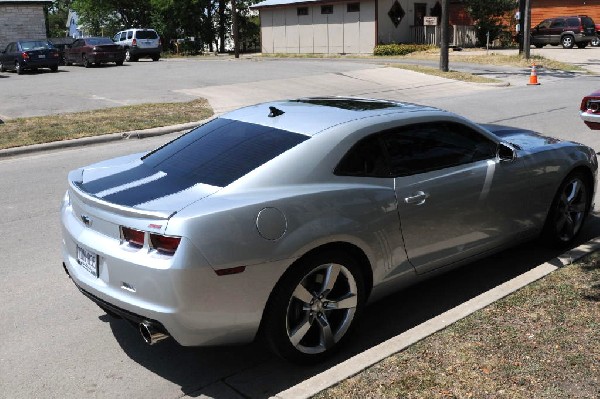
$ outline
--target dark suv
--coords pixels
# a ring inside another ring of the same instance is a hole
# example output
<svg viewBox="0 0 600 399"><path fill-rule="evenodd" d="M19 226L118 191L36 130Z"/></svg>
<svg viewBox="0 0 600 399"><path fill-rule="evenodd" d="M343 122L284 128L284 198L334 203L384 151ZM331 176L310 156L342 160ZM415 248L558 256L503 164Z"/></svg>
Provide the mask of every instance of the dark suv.
<svg viewBox="0 0 600 399"><path fill-rule="evenodd" d="M584 48L597 37L594 21L589 16L568 16L564 17L558 17L546 19L536 26L531 29L531 43L538 48L540 48L547 44L554 45L562 44L563 48L573 48L574 44L579 48Z"/></svg>

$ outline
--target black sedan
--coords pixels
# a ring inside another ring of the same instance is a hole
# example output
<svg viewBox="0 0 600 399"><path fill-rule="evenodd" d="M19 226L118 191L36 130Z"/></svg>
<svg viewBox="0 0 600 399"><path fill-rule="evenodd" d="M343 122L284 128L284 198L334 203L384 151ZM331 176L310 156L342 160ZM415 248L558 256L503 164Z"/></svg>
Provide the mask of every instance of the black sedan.
<svg viewBox="0 0 600 399"><path fill-rule="evenodd" d="M113 42L110 38L100 37L79 38L70 46L65 49L64 55L66 65L77 64L83 64L86 68L96 64L112 62L119 66L123 65L125 58L125 51L118 45Z"/></svg>
<svg viewBox="0 0 600 399"><path fill-rule="evenodd" d="M7 70L15 70L18 74L22 74L24 70L36 70L39 68L48 68L55 73L58 69L60 56L58 51L51 43L44 39L39 40L23 40L9 43L5 50L0 53L0 72Z"/></svg>

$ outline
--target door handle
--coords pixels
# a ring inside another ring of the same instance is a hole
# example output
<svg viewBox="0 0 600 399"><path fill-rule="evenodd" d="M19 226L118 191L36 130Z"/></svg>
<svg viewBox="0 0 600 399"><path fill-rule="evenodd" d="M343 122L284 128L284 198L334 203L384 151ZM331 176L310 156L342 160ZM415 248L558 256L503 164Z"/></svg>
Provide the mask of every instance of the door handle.
<svg viewBox="0 0 600 399"><path fill-rule="evenodd" d="M427 198L429 198L429 194L426 193L422 191L418 191L412 196L411 196L404 198L404 202L407 204L411 204L420 205L424 204Z"/></svg>

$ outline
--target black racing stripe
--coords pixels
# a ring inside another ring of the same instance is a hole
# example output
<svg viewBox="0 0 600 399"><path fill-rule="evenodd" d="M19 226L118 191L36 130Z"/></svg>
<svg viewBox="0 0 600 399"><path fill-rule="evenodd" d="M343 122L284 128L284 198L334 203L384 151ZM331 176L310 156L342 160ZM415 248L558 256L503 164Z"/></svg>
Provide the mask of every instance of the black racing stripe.
<svg viewBox="0 0 600 399"><path fill-rule="evenodd" d="M131 169L124 171L85 183L81 184L82 189L87 192L92 194L96 194L103 191L149 177L156 173L154 169L144 164L142 164ZM85 177L85 171L84 173L84 179Z"/></svg>
<svg viewBox="0 0 600 399"><path fill-rule="evenodd" d="M103 199L119 205L131 207L169 195L177 193L193 186L195 183L194 181L179 179L174 179L171 177L165 176L161 178L145 184L112 194L103 197Z"/></svg>

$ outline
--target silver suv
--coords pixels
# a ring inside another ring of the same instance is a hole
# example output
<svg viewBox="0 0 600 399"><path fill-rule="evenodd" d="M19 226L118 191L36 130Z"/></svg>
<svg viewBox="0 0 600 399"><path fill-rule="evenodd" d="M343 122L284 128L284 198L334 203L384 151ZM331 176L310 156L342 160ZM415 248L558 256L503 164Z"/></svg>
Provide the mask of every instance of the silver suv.
<svg viewBox="0 0 600 399"><path fill-rule="evenodd" d="M113 40L114 42L124 48L126 53L125 61L137 61L141 58L148 57L154 61L158 61L162 50L160 37L154 29L141 29L134 28L121 31L114 35Z"/></svg>

